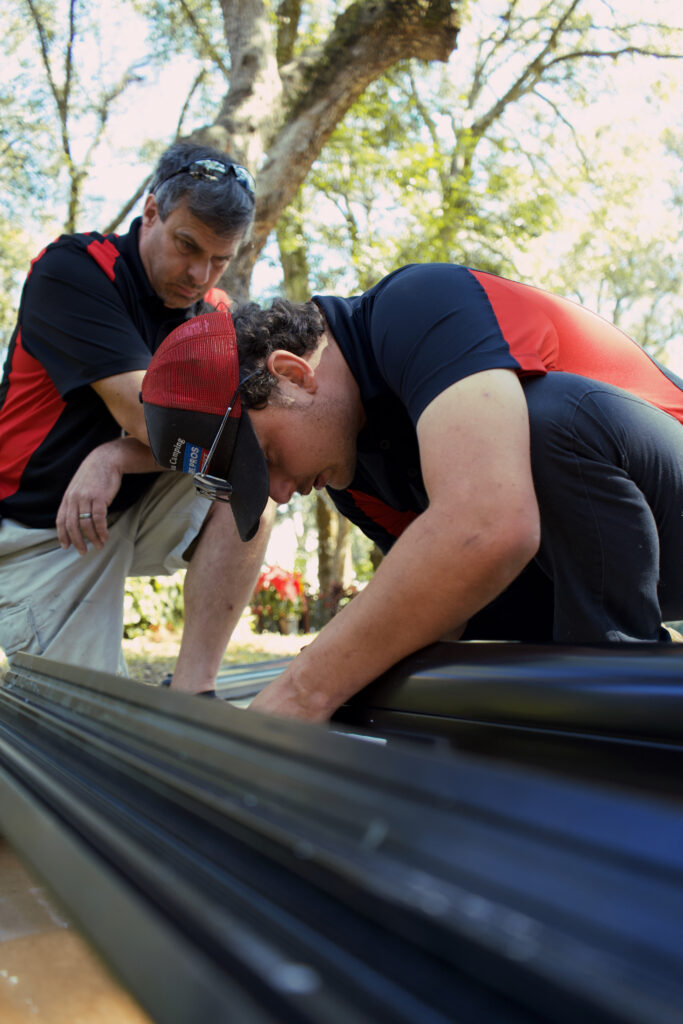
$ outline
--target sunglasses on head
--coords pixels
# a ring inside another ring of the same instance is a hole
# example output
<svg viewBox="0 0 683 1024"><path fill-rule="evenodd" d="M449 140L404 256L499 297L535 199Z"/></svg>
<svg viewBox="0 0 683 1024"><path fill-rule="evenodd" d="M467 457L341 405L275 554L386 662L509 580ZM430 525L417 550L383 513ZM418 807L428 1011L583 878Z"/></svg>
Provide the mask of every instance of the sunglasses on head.
<svg viewBox="0 0 683 1024"><path fill-rule="evenodd" d="M232 175L252 198L255 194L255 180L249 171L243 166L232 163L224 163L214 159L207 158L193 161L167 176L154 186L157 190L173 177L185 173L190 174L194 179L204 181L219 181Z"/></svg>
<svg viewBox="0 0 683 1024"><path fill-rule="evenodd" d="M206 459L200 471L194 475L193 481L196 491L199 495L214 501L230 502L233 489L231 484L225 479L207 474L207 470L215 452L229 417L242 387L248 380L256 375L260 371L256 370L246 376L238 385L231 399L212 443Z"/></svg>

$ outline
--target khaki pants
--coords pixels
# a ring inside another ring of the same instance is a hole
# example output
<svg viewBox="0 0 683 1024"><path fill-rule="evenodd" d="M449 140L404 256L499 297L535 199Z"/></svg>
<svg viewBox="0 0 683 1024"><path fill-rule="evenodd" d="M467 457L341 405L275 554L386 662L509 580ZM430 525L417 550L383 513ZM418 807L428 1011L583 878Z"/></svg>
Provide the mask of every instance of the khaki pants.
<svg viewBox="0 0 683 1024"><path fill-rule="evenodd" d="M113 515L109 522L109 538L101 552L90 546L86 555L81 556L74 548L61 549L55 529L32 529L7 519L0 521L0 644L9 660L18 650L103 671L127 673L121 649L125 581L127 577L171 574L188 565L188 549L198 534L211 503L197 496L190 475L163 472L142 498L127 511Z"/></svg>

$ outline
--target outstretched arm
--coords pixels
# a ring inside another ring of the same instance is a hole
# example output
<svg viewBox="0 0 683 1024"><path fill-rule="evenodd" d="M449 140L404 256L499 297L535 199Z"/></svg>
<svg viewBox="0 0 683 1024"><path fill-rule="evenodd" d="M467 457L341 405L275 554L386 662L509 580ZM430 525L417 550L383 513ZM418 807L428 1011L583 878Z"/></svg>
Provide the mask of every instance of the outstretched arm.
<svg viewBox="0 0 683 1024"><path fill-rule="evenodd" d="M423 476L430 506L401 535L366 588L333 619L277 680L264 689L250 705L253 710L324 722L347 699L402 658L461 625L499 594L519 573L537 551L541 529L530 468L528 416L524 394L514 371L488 370L459 381L438 396L424 411L417 426Z"/></svg>

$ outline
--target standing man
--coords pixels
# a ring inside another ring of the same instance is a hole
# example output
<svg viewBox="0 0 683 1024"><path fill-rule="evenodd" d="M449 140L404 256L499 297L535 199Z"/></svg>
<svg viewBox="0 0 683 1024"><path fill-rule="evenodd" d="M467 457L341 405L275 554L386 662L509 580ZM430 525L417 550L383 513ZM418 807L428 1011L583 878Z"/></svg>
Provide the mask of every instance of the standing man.
<svg viewBox="0 0 683 1024"><path fill-rule="evenodd" d="M661 621L683 618L683 382L657 364L633 341L589 310L535 288L457 265L411 265L395 272L364 294L348 299L326 296L298 306L278 299L266 311L251 303L233 312L243 384L242 399L268 464L271 497L283 504L295 493L327 487L337 506L387 553L370 583L250 705L257 710L322 722L352 695L406 655L445 636L571 643L670 641Z"/></svg>
<svg viewBox="0 0 683 1024"><path fill-rule="evenodd" d="M27 278L0 388L0 642L10 660L17 650L40 654L62 661L113 672L125 669L121 649L125 577L171 573L185 566L185 629L172 686L191 692L211 692L226 646L259 571L269 530L257 523L240 540L230 507L197 496L190 475L163 473L151 454L139 395L142 379L154 351L176 326L202 312L228 306L228 296L214 286L247 233L254 213L254 182L249 172L222 153L206 147L177 143L159 161L142 212L125 235L76 234L60 237L38 256Z"/></svg>

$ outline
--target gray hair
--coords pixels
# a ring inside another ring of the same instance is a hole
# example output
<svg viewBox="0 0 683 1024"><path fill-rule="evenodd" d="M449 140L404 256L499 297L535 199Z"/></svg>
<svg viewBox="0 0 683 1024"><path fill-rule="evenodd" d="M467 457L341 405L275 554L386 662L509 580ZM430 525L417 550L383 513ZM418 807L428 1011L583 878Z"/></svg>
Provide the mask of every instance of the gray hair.
<svg viewBox="0 0 683 1024"><path fill-rule="evenodd" d="M189 174L179 174L180 169L196 160L207 159L217 160L225 165L235 164L234 160L226 153L207 146L194 145L189 143L176 143L163 153L156 168L148 191L155 196L160 217L163 222L184 198L190 213L205 224L218 235L232 235L245 232L252 222L254 214L254 198L232 174L218 181L201 180L194 178Z"/></svg>

